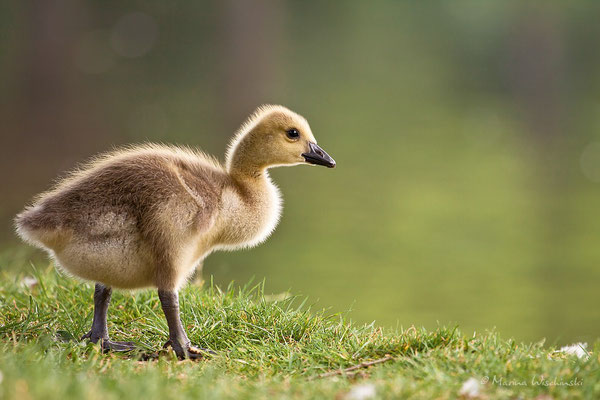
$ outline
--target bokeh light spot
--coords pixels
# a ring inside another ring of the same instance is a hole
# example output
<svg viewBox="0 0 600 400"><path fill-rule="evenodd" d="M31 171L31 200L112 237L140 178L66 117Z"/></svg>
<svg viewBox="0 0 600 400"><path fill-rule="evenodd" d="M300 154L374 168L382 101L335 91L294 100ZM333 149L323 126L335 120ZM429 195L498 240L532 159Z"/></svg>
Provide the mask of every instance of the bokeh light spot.
<svg viewBox="0 0 600 400"><path fill-rule="evenodd" d="M134 12L121 17L113 29L111 37L112 46L116 53L124 57L133 58L139 57L151 50L158 35L158 27L153 17L140 12Z"/></svg>
<svg viewBox="0 0 600 400"><path fill-rule="evenodd" d="M600 183L600 142L591 142L583 151L580 160L580 164L582 172L588 179L594 182Z"/></svg>

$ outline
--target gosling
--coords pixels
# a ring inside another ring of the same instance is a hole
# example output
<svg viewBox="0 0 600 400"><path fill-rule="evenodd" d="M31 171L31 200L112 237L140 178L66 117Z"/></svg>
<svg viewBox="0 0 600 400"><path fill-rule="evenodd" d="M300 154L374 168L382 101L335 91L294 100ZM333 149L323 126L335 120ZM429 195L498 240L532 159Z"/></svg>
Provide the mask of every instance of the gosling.
<svg viewBox="0 0 600 400"><path fill-rule="evenodd" d="M257 109L240 128L229 145L225 165L199 151L179 147L149 144L118 150L98 157L60 182L52 189L42 194L15 219L17 233L24 240L45 250L65 272L71 275L95 282L93 322L90 331L81 338L101 345L103 350L128 351L137 348L133 342L118 342L110 340L107 328L107 312L113 288L130 289L156 287L169 329L169 339L164 346L171 346L178 358L201 358L203 350L191 345L180 319L178 291L202 261L213 251L221 249L237 249L255 246L266 240L276 226L281 212L280 192L270 179L267 170L272 167L305 164L335 167L335 161L318 146L306 119L282 106L265 105Z"/></svg>

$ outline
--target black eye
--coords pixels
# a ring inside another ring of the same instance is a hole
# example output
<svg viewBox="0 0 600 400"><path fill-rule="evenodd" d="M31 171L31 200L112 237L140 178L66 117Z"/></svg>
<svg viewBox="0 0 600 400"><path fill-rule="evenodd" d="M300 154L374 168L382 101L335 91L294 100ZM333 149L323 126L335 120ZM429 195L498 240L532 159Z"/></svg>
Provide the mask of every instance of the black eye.
<svg viewBox="0 0 600 400"><path fill-rule="evenodd" d="M292 128L286 131L288 137L292 139L295 139L299 138L300 134L298 130L294 128Z"/></svg>

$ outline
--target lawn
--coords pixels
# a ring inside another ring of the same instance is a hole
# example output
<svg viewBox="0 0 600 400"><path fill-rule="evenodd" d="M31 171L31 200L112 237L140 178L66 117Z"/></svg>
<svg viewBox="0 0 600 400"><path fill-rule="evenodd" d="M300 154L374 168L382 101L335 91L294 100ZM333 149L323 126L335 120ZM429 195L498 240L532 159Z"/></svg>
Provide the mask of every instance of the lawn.
<svg viewBox="0 0 600 400"><path fill-rule="evenodd" d="M339 315L311 309L309 300L286 295L265 295L261 284L221 289L209 283L189 285L181 294L183 320L193 344L214 350L218 353L199 362L177 361L170 352L159 351L167 337L167 328L156 293L150 290L131 293L115 292L109 313L109 329L113 339L137 341L142 349L136 354L102 354L98 347L78 340L88 329L92 318L92 286L61 275L49 267L24 268L22 273L3 273L0 279L0 399L113 399L126 397L131 399L244 398L478 398L486 399L505 398L600 398L599 342L592 344L580 357L559 352L541 340L536 343L518 343L493 332L466 334L453 327L441 327L432 331L411 327L388 331L374 325L357 325Z"/></svg>

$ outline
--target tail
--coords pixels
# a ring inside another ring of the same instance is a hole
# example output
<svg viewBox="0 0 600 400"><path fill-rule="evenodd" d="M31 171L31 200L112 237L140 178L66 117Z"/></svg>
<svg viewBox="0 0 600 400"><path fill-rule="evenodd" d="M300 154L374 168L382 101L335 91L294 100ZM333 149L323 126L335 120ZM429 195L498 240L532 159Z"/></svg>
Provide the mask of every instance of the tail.
<svg viewBox="0 0 600 400"><path fill-rule="evenodd" d="M16 231L19 237L25 241L38 247L48 248L52 248L58 237L60 225L54 215L45 211L43 206L35 205L27 208L16 216L14 221Z"/></svg>

